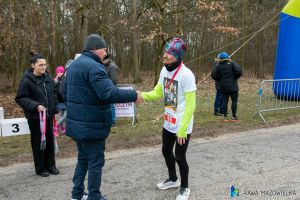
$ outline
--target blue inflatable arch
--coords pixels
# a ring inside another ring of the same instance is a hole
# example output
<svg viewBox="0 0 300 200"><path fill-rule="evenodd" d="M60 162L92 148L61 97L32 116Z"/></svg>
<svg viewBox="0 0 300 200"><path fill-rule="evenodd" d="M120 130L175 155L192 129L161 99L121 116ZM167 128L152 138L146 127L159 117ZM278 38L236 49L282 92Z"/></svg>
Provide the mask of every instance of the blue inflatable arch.
<svg viewBox="0 0 300 200"><path fill-rule="evenodd" d="M274 73L274 79L289 79L300 78L300 0L290 0L287 4L282 11L280 15L280 22L279 27L278 40ZM300 99L300 91L298 91L300 86L299 81L276 82L276 80L273 85L274 94L278 97L281 97L287 99Z"/></svg>

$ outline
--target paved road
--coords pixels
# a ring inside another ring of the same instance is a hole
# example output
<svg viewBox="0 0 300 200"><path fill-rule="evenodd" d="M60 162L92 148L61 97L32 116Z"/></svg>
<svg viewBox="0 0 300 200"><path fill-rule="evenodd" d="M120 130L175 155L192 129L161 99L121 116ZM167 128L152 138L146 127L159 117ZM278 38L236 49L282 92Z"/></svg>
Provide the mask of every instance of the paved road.
<svg viewBox="0 0 300 200"><path fill-rule="evenodd" d="M300 200L300 124L258 130L224 135L217 138L192 140L188 152L188 158L190 166L190 186L192 191L190 200L198 200L202 199L209 200L219 200L230 199L230 188L233 184L239 191L240 196L234 199L295 199ZM166 168L160 150L160 146L151 148L136 149L110 153L106 155L106 164L104 168L102 191L109 199L120 200L167 200L175 199L178 190L174 189L167 191L157 191L154 184L166 178ZM69 200L72 184L72 177L75 165L75 158L57 161L58 168L62 171L61 175L45 178L37 177L33 172L33 163L18 164L10 167L0 168L0 200Z"/></svg>

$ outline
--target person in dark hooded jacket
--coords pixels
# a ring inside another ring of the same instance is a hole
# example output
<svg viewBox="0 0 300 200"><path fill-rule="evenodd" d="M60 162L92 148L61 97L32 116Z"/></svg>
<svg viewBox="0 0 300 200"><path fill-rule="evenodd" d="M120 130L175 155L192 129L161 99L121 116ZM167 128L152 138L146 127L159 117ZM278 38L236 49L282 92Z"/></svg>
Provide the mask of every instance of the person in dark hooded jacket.
<svg viewBox="0 0 300 200"><path fill-rule="evenodd" d="M227 117L228 105L229 97L231 97L232 103L231 107L232 111L232 117L233 122L238 120L237 114L237 110L238 94L239 88L237 80L241 77L242 73L242 70L240 66L236 63L232 61L231 60L226 52L223 52L218 55L218 62L214 68L211 74L212 78L217 81L218 81L220 85L220 89L222 93L223 99L223 107L224 121L229 121Z"/></svg>
<svg viewBox="0 0 300 200"><path fill-rule="evenodd" d="M105 66L109 77L112 81L115 86L118 84L118 73L119 69L117 65L111 58L111 54L107 54L103 60L103 62ZM116 122L116 116L115 105L113 104L111 104L112 114L112 124L114 125Z"/></svg>
<svg viewBox="0 0 300 200"><path fill-rule="evenodd" d="M111 58L111 54L107 54L103 61L103 62L105 66L109 77L112 81L115 86L118 84L118 75L119 69L117 65Z"/></svg>
<svg viewBox="0 0 300 200"><path fill-rule="evenodd" d="M53 119L55 114L57 114L56 103L56 92L54 86L54 82L50 76L46 71L47 64L45 58L41 55L32 53L32 57L30 60L31 68L25 72L19 85L15 100L17 103L23 110L26 118L27 118L31 136L31 143L36 174L45 177L49 176L49 173L57 175L59 171L56 167L55 160L53 126ZM40 115L41 111L46 113L46 147L41 149L41 140Z"/></svg>

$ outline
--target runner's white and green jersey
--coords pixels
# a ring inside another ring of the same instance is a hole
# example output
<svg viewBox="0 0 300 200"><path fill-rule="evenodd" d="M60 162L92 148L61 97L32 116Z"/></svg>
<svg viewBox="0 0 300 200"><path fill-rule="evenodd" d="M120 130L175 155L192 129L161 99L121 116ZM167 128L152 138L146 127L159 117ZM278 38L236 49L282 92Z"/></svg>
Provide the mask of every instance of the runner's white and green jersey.
<svg viewBox="0 0 300 200"><path fill-rule="evenodd" d="M195 77L191 70L187 68L183 63L173 81L171 81L176 71L168 72L164 66L161 71L159 80L153 91L149 92L143 92L142 96L145 101L157 100L163 98L165 107L164 128L173 133L178 134L178 137L185 138L187 134L191 134L193 126L193 115L196 105L196 88Z"/></svg>

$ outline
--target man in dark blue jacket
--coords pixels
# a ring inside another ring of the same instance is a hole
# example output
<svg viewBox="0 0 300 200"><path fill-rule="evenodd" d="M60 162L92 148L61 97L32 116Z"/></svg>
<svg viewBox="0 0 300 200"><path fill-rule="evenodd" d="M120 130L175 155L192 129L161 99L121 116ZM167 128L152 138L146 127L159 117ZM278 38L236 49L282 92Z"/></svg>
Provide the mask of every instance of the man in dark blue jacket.
<svg viewBox="0 0 300 200"><path fill-rule="evenodd" d="M216 94L214 104L214 115L219 116L223 116L223 99L220 85L219 81L216 80L215 82ZM213 71L219 62L217 61L215 63L214 61L213 67Z"/></svg>
<svg viewBox="0 0 300 200"><path fill-rule="evenodd" d="M66 131L68 136L72 137L76 142L78 150L78 160L73 179L74 186L72 192L72 200L79 200L83 199L94 200L102 200L106 199L100 192L102 169L104 162L105 141L109 134L112 123L111 108L110 104L115 103L124 103L138 101L141 99L135 90L123 90L116 88L108 76L105 67L103 63L103 59L106 55L106 44L103 38L96 34L92 34L86 38L84 50L82 54L77 60L73 61L69 67L66 82L66 99L68 112L67 117ZM84 191L84 179L88 171L88 196Z"/></svg>

